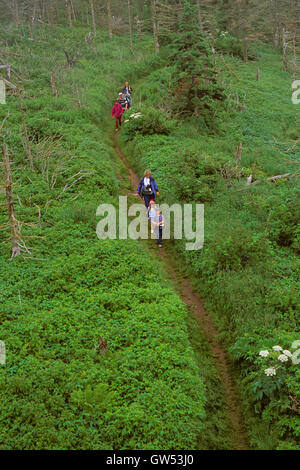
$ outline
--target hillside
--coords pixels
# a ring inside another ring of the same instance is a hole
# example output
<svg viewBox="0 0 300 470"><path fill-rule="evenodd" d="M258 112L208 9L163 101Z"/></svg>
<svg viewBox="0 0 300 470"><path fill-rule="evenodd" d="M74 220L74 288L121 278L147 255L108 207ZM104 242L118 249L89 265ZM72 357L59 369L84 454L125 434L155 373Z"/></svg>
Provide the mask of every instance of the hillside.
<svg viewBox="0 0 300 470"><path fill-rule="evenodd" d="M214 114L178 115L175 89L176 61L170 60L170 45L162 45L159 54L155 53L152 37L147 33L135 43L134 52L121 35L110 39L105 30L97 30L97 41L86 41L91 27L55 25L55 31L35 24L34 40L29 40L26 29L9 25L0 32L1 63L11 62L11 75L6 86L6 105L0 105L1 141L8 148L21 255L12 259L4 166L0 169L1 282L0 339L6 345L6 364L0 366L0 400L5 404L0 411L0 449L163 449L299 449L300 407L299 364L280 362L274 346L293 351L292 343L300 339L300 262L299 148L298 107L291 102L291 74L281 68L281 54L263 41L253 42L252 49L255 59L246 63L230 51L217 51L214 69L224 90L224 101L213 106ZM185 240L165 240L161 252L152 240L98 240L96 208L102 203L118 205L119 195L127 195L131 203L137 202L134 184L150 167L160 189L159 203L205 204L205 237L203 250L186 251ZM113 102L126 79L134 86L133 105L119 134L115 135L111 109ZM276 376L266 376L265 369L278 365ZM96 346L105 340L103 352ZM268 358L258 352L269 350ZM129 116L140 111L140 118ZM272 180L275 175L289 175Z"/></svg>

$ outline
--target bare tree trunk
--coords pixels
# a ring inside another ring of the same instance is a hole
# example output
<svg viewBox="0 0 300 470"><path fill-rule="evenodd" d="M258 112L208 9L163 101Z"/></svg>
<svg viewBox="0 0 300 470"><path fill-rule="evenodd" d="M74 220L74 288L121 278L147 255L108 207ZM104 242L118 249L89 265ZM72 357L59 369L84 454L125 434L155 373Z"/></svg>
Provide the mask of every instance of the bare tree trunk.
<svg viewBox="0 0 300 470"><path fill-rule="evenodd" d="M19 9L18 0L16 0L14 1L15 11L15 18L16 26L18 26L20 22Z"/></svg>
<svg viewBox="0 0 300 470"><path fill-rule="evenodd" d="M130 0L128 0L128 11L129 27L129 31L130 43L130 47L132 51L133 49L132 32L132 26L131 9L131 4Z"/></svg>
<svg viewBox="0 0 300 470"><path fill-rule="evenodd" d="M72 20L71 7L70 0L65 0L65 4L67 11L67 15L69 27L73 28L72 27Z"/></svg>
<svg viewBox="0 0 300 470"><path fill-rule="evenodd" d="M29 24L30 34L30 39L32 40L34 39L33 34L33 28L35 20L37 7L37 0L34 0L33 10L31 20Z"/></svg>
<svg viewBox="0 0 300 470"><path fill-rule="evenodd" d="M58 5L57 0L54 1L55 13L55 20L56 24L58 24L60 19L59 16ZM52 1L54 0L50 0Z"/></svg>
<svg viewBox="0 0 300 470"><path fill-rule="evenodd" d="M58 89L57 89L55 77L53 72L52 71L50 77L51 81L51 85L52 91L55 97L57 98L58 96Z"/></svg>
<svg viewBox="0 0 300 470"><path fill-rule="evenodd" d="M47 20L51 27L51 30L54 31L53 17L52 12L52 5L51 0L47 0L46 3L46 8Z"/></svg>
<svg viewBox="0 0 300 470"><path fill-rule="evenodd" d="M155 52L158 53L159 51L159 46L160 48L158 37L157 15L156 6L156 0L151 0L151 8L152 18L153 32L155 48Z"/></svg>
<svg viewBox="0 0 300 470"><path fill-rule="evenodd" d="M201 5L200 1L202 0L197 0L197 6L198 20L198 24L202 33L203 33L203 25L202 18Z"/></svg>
<svg viewBox="0 0 300 470"><path fill-rule="evenodd" d="M94 4L93 0L91 0L89 1L90 5L92 17L92 20L94 36L96 39L96 26L95 15Z"/></svg>
<svg viewBox="0 0 300 470"><path fill-rule="evenodd" d="M22 103L22 99L20 90L19 89L17 90L19 103L19 108L21 115L21 119L22 121L25 138L26 153L29 161L30 167L31 169L35 168L33 166L33 159L29 140L28 131L25 116L25 114Z"/></svg>
<svg viewBox="0 0 300 470"><path fill-rule="evenodd" d="M107 7L108 23L109 37L112 38L112 23L111 6L111 0L107 0Z"/></svg>
<svg viewBox="0 0 300 470"><path fill-rule="evenodd" d="M260 81L261 79L261 74L260 69L261 68L257 67L257 81Z"/></svg>
<svg viewBox="0 0 300 470"><path fill-rule="evenodd" d="M7 203L8 211L9 221L11 232L11 240L12 246L11 257L13 258L21 254L21 249L19 243L21 239L19 231L19 225L15 213L13 196L12 189L12 181L8 151L6 145L3 145L2 148L4 169L5 173L5 186Z"/></svg>
<svg viewBox="0 0 300 470"><path fill-rule="evenodd" d="M239 146L236 147L236 153L235 157L236 161L236 166L238 166L240 164L242 155L242 143L240 143Z"/></svg>
<svg viewBox="0 0 300 470"><path fill-rule="evenodd" d="M73 1L72 0L68 0L70 1L71 13L73 14L73 18L76 23L77 20L73 4Z"/></svg>
<svg viewBox="0 0 300 470"><path fill-rule="evenodd" d="M283 34L282 38L283 44L283 68L285 71L288 70L288 66L287 51L287 45L288 47L287 39L287 32L284 27L283 30Z"/></svg>
<svg viewBox="0 0 300 470"><path fill-rule="evenodd" d="M243 42L243 50L244 62L247 63L248 61L248 46L246 37L244 37Z"/></svg>
<svg viewBox="0 0 300 470"><path fill-rule="evenodd" d="M136 20L138 33L139 40L143 39L142 38L142 23L138 16L136 16Z"/></svg>
<svg viewBox="0 0 300 470"><path fill-rule="evenodd" d="M273 22L274 20L273 27L273 40L275 49L278 49L279 47L280 33L280 28L279 11L278 0L271 0L271 4L273 11Z"/></svg>

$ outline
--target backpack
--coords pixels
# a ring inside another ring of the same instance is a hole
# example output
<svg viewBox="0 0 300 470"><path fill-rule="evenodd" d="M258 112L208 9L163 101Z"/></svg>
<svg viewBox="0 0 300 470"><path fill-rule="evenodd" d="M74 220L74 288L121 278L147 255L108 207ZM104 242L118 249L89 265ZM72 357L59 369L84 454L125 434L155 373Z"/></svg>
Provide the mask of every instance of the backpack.
<svg viewBox="0 0 300 470"><path fill-rule="evenodd" d="M153 194L152 188L150 183L149 185L146 186L148 187L144 186L142 191L143 195L148 195L148 196Z"/></svg>

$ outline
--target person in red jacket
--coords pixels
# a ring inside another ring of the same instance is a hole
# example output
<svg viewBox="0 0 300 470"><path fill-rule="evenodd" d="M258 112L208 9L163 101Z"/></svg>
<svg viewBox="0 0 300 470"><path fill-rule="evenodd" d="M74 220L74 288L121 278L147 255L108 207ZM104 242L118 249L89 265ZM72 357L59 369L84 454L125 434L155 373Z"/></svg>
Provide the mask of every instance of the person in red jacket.
<svg viewBox="0 0 300 470"><path fill-rule="evenodd" d="M112 117L115 117L116 123L116 133L119 129L119 125L121 128L122 122L123 109L121 105L121 104L118 103L118 100L116 100L114 105L112 109Z"/></svg>

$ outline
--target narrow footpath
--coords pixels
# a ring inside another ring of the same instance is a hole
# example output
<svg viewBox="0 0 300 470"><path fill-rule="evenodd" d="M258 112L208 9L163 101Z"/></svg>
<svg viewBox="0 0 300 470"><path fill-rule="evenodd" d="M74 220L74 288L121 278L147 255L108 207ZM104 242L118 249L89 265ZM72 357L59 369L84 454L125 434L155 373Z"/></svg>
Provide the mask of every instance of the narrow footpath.
<svg viewBox="0 0 300 470"><path fill-rule="evenodd" d="M224 388L225 400L227 405L229 421L232 429L232 436L233 450L249 450L248 440L242 418L242 414L240 402L234 383L230 368L229 360L226 352L219 340L219 333L211 318L206 312L203 306L203 301L195 292L191 281L179 271L178 267L174 261L174 257L171 257L165 246L157 251L157 255L163 263L170 276L170 279L179 295L181 299L189 308L194 314L199 323L214 358L217 369ZM137 196L136 192L139 181L138 177L132 169L127 159L119 148L116 135L114 143L116 153L121 160L128 171L130 180L133 190L131 193Z"/></svg>

